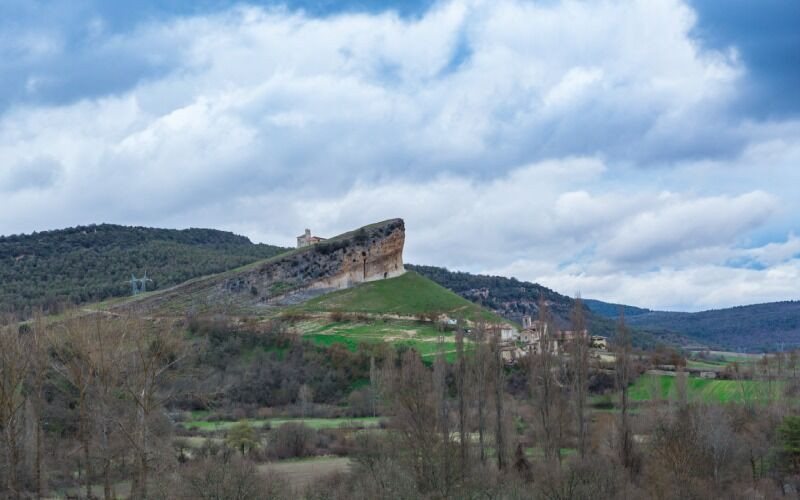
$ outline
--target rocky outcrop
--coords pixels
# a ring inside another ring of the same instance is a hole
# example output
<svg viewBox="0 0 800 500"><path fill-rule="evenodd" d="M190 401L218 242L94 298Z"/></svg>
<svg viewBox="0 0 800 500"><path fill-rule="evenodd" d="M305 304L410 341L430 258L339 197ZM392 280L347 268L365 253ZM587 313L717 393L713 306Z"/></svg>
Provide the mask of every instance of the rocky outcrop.
<svg viewBox="0 0 800 500"><path fill-rule="evenodd" d="M296 249L268 260L258 262L241 269L189 282L135 301L140 309L164 312L186 310L209 311L222 309L246 310L297 303L329 291L351 287L359 283L395 277L405 273L402 257L405 235L403 219L391 219L352 231L311 246Z"/></svg>

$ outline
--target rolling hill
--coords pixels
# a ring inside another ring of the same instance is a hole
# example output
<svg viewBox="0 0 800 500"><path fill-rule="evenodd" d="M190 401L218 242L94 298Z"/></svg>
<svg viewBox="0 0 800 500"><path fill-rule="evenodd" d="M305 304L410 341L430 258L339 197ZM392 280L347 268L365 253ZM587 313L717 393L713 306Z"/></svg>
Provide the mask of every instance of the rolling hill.
<svg viewBox="0 0 800 500"><path fill-rule="evenodd" d="M410 317L426 317L442 315L470 320L480 320L497 323L506 321L503 318L476 304L467 300L414 271L409 271L399 277L360 284L355 287L330 293L312 299L288 311L343 313L358 313L380 315L392 315Z"/></svg>
<svg viewBox="0 0 800 500"><path fill-rule="evenodd" d="M589 299L583 299L587 312L587 323L593 333L613 337L616 321L622 308L626 319L640 345L651 345L658 342L691 348L709 347L724 350L759 352L800 346L800 301L779 302L692 313L654 311L644 308ZM468 299L489 309L506 318L516 321L525 313L536 317L539 298L545 299L559 326L568 327L573 300L538 284L497 276L488 276L452 271L440 267L407 265L412 269Z"/></svg>
<svg viewBox="0 0 800 500"><path fill-rule="evenodd" d="M188 314L221 314L241 316L262 316L273 315L284 308L336 290L349 288L359 283L389 279L405 273L402 260L405 231L402 219L390 219L345 233L316 244L294 249L270 258L257 261L235 269L194 279L167 289L151 292L100 306L118 310L132 309L158 316L182 316Z"/></svg>
<svg viewBox="0 0 800 500"><path fill-rule="evenodd" d="M135 300L145 302L167 297L165 311L177 314L216 309L230 311L233 303L247 306L237 311L263 314L265 302L282 307L309 300L304 310L365 312L380 311L412 315L431 310L452 310L444 305L472 303L510 321L519 322L525 313L536 317L539 298L545 298L558 326L568 327L573 300L541 285L509 278L450 271L441 267L405 265L414 272L396 283L391 280L318 297L339 287L336 280L358 281L359 273L376 279L384 277L388 265L402 256L402 239L395 244L400 253L382 252L387 256L373 259L354 254L344 263L342 254L349 243L364 244L373 231L403 222L395 218L341 235L313 249L289 249L250 242L247 238L227 232L208 229L176 230L99 224L30 234L0 237L0 313L11 313L25 319L38 306L49 312L57 312L62 304L82 304L112 299L128 304L130 274L147 272L153 290ZM703 345L726 350L762 351L800 346L800 302L787 301L692 313L654 311L638 307L585 299L587 323L594 333L613 337L616 318L621 307L641 346L659 342L694 347ZM288 278L259 282L252 270L276 261L294 263L303 275L287 274ZM304 288L303 281L327 276L327 285L311 290ZM426 278L455 293L448 295L420 280ZM208 285L229 287L222 295L209 294ZM434 297L441 302L431 309L424 305ZM330 275L333 268L343 271Z"/></svg>
<svg viewBox="0 0 800 500"><path fill-rule="evenodd" d="M566 329L570 327L570 316L574 306L574 300L541 285L499 276L477 275L465 272L451 271L445 268L430 266L408 265L406 267L413 270L445 287L472 302L488 309L508 320L520 323L523 315L529 315L535 318L538 314L538 303L541 298L545 300L555 322L559 328ZM656 333L647 328L630 328L634 343L641 347L651 347L659 344L686 345L692 343L689 339L671 332L661 330ZM613 337L616 331L616 319L603 316L594 312L584 304L586 323L592 334Z"/></svg>
<svg viewBox="0 0 800 500"><path fill-rule="evenodd" d="M767 352L800 347L800 301L785 301L772 303L760 304L691 313L680 312L649 311L627 316L627 321L632 325L656 331L670 331L677 332L705 344L725 350L756 352ZM588 303L589 307L593 309L593 303Z"/></svg>
<svg viewBox="0 0 800 500"><path fill-rule="evenodd" d="M232 269L257 260L274 256L287 250L276 246L252 243L248 238L228 232L208 229L193 229L177 230L100 224L22 235L0 236L0 311L27 318L35 308L43 308L45 312L56 312L62 304L79 304L128 295L131 289L129 282L132 273L141 276L145 271L153 281L147 286L159 290L193 278Z"/></svg>

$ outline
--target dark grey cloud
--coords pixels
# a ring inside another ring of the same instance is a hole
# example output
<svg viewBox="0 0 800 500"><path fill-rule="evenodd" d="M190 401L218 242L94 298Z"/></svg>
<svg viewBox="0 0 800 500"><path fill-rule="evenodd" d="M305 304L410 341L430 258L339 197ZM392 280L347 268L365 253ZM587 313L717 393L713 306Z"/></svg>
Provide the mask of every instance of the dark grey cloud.
<svg viewBox="0 0 800 500"><path fill-rule="evenodd" d="M54 159L47 157L38 157L13 165L0 165L0 192L14 192L32 189L36 189L40 190L52 187L58 179L61 173L61 165Z"/></svg>
<svg viewBox="0 0 800 500"><path fill-rule="evenodd" d="M800 2L793 0L689 0L699 16L693 33L708 46L718 49L729 47L735 48L741 56L748 71L747 85L742 87L741 110L759 118L797 116L800 112L800 24Z"/></svg>

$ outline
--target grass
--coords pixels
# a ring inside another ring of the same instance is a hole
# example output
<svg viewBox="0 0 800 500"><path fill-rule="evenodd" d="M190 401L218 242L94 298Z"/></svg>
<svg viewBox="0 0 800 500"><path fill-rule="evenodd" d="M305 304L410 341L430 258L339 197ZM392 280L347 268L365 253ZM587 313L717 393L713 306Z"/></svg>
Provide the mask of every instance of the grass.
<svg viewBox="0 0 800 500"><path fill-rule="evenodd" d="M295 489L301 491L309 485L337 473L346 473L350 468L350 459L346 457L312 457L301 459L282 460L275 462L264 464L258 466L259 471L264 472L274 472L286 477Z"/></svg>
<svg viewBox="0 0 800 500"><path fill-rule="evenodd" d="M695 369L715 371L725 367L728 363L720 361L700 360L691 359L686 361L687 368L691 368Z"/></svg>
<svg viewBox="0 0 800 500"><path fill-rule="evenodd" d="M303 337L316 343L328 346L339 343L354 352L360 343L378 342L390 342L396 346L404 346L416 349L426 361L432 361L440 349L439 338L441 334L431 322L397 318L405 318L445 314L452 318L461 318L473 321L479 320L495 323L506 322L502 318L472 303L415 272L408 272L398 277L361 284L355 287L330 293L310 300L303 304L287 309L289 313L299 312L314 313L351 313L368 315L358 321L318 322L304 328ZM448 361L454 360L456 347L454 335L450 333L443 336L441 347Z"/></svg>
<svg viewBox="0 0 800 500"><path fill-rule="evenodd" d="M452 332L443 334L436 329L432 323L412 320L373 320L375 321L343 322L316 324L307 330L303 337L321 345L329 346L337 343L343 345L352 351L356 350L359 344L374 342L390 342L396 346L404 346L416 349L424 359L432 359L438 354L440 346L439 341L440 335L443 340L441 347L449 361L454 360L456 347L455 338ZM468 341L465 346L465 350L469 350L471 346Z"/></svg>
<svg viewBox="0 0 800 500"><path fill-rule="evenodd" d="M754 402L763 401L771 396L775 398L782 396L783 383L778 381L772 383L771 388L767 381L741 380L743 381L708 379L689 377L687 381L687 395L690 400L719 403L741 402ZM676 397L677 391L675 384L677 378L673 376L645 374L638 379L629 390L630 398L634 401L642 402L652 400L654 389L660 398L665 399Z"/></svg>
<svg viewBox="0 0 800 500"><path fill-rule="evenodd" d="M261 419L248 420L251 426L256 427L264 427L268 425L272 428L278 427L286 423L302 423L317 430L322 429L354 427L358 426L373 427L379 424L380 418L376 417L360 417L356 418L283 418ZM198 430L208 432L220 430L227 430L237 423L236 421L215 421L195 420L180 423L184 428Z"/></svg>
<svg viewBox="0 0 800 500"><path fill-rule="evenodd" d="M345 312L388 315L417 316L435 314L445 314L454 318L460 318L498 323L505 322L502 318L480 307L413 271L409 271L398 277L359 284L355 287L330 293L310 300L305 303L289 310L311 312Z"/></svg>

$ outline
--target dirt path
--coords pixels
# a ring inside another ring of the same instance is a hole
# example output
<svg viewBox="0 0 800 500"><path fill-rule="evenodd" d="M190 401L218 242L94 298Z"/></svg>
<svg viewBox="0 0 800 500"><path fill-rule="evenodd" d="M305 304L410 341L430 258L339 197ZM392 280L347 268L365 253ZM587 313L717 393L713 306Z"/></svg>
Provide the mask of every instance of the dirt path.
<svg viewBox="0 0 800 500"><path fill-rule="evenodd" d="M259 466L259 470L265 472L275 472L287 478L294 488L301 490L313 482L331 474L339 472L345 473L349 471L350 467L350 459L345 457L322 457L305 460L296 460L282 461L265 464Z"/></svg>

